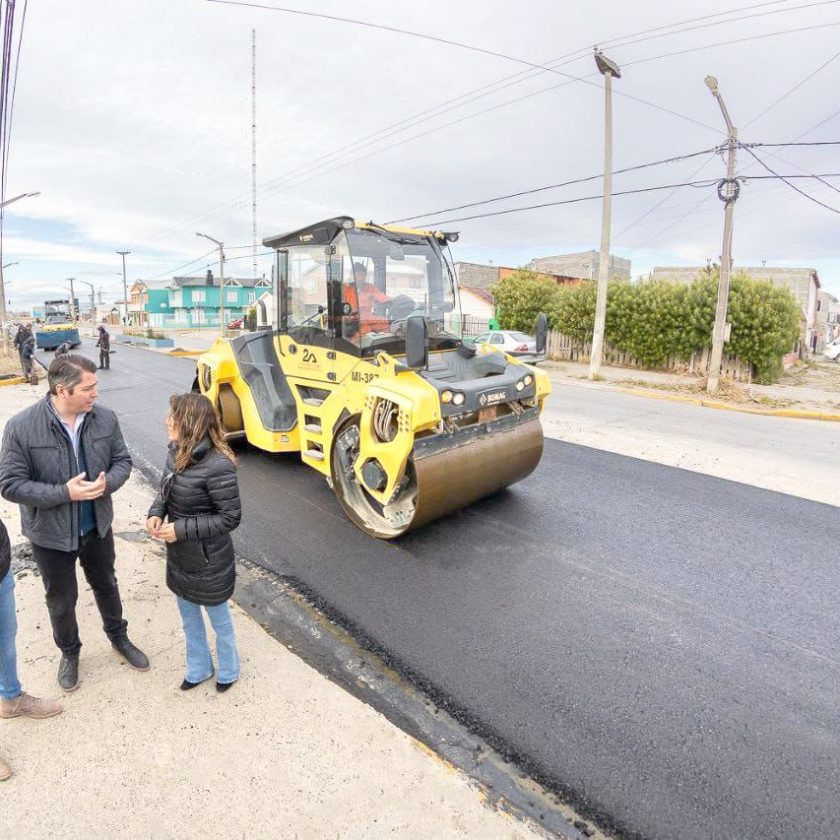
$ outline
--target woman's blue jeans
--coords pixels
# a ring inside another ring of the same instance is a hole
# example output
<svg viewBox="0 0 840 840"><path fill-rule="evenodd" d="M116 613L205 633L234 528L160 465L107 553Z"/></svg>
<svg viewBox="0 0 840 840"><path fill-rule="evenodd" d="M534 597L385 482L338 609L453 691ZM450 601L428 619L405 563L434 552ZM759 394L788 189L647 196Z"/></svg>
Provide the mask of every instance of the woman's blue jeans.
<svg viewBox="0 0 840 840"><path fill-rule="evenodd" d="M17 663L15 641L17 628L14 591L15 581L10 569L0 582L0 698L7 699L12 699L21 694L21 687L17 673Z"/></svg>
<svg viewBox="0 0 840 840"><path fill-rule="evenodd" d="M206 634L206 629L201 606L176 596L179 609L181 614L186 644L186 679L190 682L197 683L209 678L214 672L212 657ZM228 602L216 606L204 607L207 613L216 635L216 648L218 664L217 683L233 683L239 678L240 666L231 611Z"/></svg>

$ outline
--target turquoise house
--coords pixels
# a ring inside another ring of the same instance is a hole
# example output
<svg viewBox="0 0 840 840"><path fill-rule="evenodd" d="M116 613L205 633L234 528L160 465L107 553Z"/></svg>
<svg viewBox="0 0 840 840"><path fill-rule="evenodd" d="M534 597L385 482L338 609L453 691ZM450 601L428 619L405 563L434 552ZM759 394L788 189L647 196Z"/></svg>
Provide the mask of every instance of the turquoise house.
<svg viewBox="0 0 840 840"><path fill-rule="evenodd" d="M217 279L209 269L204 276L175 277L164 286L151 287L147 285L141 298L143 315L140 322L152 328L165 329L215 327L220 327L221 288ZM257 280L226 277L224 285L224 317L226 323L244 316L250 306L255 305L257 298L270 288L271 282L262 278Z"/></svg>

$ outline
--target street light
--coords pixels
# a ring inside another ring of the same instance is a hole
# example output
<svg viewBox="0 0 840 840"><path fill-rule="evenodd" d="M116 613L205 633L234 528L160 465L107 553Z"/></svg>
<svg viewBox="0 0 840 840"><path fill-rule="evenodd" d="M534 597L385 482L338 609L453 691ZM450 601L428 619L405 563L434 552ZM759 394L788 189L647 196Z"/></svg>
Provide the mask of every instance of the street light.
<svg viewBox="0 0 840 840"><path fill-rule="evenodd" d="M36 197L40 195L40 191L36 191L34 192L23 193L11 198L6 200L0 203L0 209L1 209L14 202L22 198L29 197Z"/></svg>
<svg viewBox="0 0 840 840"><path fill-rule="evenodd" d="M3 356L9 356L8 340L6 327L7 323L7 308L5 290L3 278L3 270L0 266L0 333L2 333ZM29 197L35 197L40 195L40 191L36 191L18 194L12 198L0 202L0 217L2 217L2 210L10 204L22 198Z"/></svg>
<svg viewBox="0 0 840 840"><path fill-rule="evenodd" d="M734 204L738 196L738 185L734 177L735 169L735 156L738 140L737 130L733 125L719 90L717 79L709 74L704 80L707 87L718 102L727 127L727 147L728 151L727 178L718 184L718 195L725 205L725 214L723 240L717 299L707 382L707 393L716 394L719 384L723 351L723 346L727 338L727 314L731 267L731 251L733 224Z"/></svg>
<svg viewBox="0 0 840 840"><path fill-rule="evenodd" d="M594 55L598 70L604 76L605 86L605 141L603 187L602 227L595 318L590 359L589 378L593 379L599 374L603 353L609 270L612 182L612 130L611 81L613 77L621 79L621 73L617 64L605 56L596 47Z"/></svg>
<svg viewBox="0 0 840 840"><path fill-rule="evenodd" d="M206 234L200 232L196 232L197 236L205 238L216 244L219 249L220 285L220 325L222 337L225 335L224 297L224 259L223 242L220 241Z"/></svg>
<svg viewBox="0 0 840 840"><path fill-rule="evenodd" d="M117 250L116 253L122 256L122 270L124 293L124 319L123 324L124 328L128 326L129 318L129 305L127 293L126 275L125 256L131 253L128 249L123 251Z"/></svg>

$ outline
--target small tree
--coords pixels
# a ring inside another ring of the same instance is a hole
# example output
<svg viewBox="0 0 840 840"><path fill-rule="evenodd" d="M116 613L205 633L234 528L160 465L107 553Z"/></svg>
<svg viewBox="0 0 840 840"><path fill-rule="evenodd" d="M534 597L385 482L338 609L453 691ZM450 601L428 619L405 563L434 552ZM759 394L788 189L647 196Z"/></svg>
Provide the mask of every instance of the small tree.
<svg viewBox="0 0 840 840"><path fill-rule="evenodd" d="M581 342L591 340L594 327L597 288L595 283L587 281L575 286L568 286L560 287L559 302L556 318L549 321L551 327Z"/></svg>
<svg viewBox="0 0 840 840"><path fill-rule="evenodd" d="M540 278L532 271L521 268L499 282L492 291L497 310L497 315L502 329L519 330L531 334L534 330L537 317L542 311L546 314L550 324L556 319L559 289L554 281Z"/></svg>
<svg viewBox="0 0 840 840"><path fill-rule="evenodd" d="M742 272L732 278L730 286L729 307L729 319L732 325L730 340L726 346L728 352L753 365L757 382L765 384L775 381L782 371L782 357L793 349L800 330L800 307L789 289L774 286L771 282L752 279Z"/></svg>

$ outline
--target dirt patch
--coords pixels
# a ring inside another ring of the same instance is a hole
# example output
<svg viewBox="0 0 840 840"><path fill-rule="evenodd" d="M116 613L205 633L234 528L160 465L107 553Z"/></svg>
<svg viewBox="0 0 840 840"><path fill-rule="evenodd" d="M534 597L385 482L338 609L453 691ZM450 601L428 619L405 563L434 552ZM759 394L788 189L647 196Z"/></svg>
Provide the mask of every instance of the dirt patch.
<svg viewBox="0 0 840 840"><path fill-rule="evenodd" d="M717 392L711 399L721 402L743 405L754 405L769 408L785 408L796 404L795 400L755 393L749 386L725 378L720 380ZM686 377L680 381L662 382L653 382L642 379L627 379L617 380L616 384L627 387L664 391L687 396L706 397L707 377Z"/></svg>
<svg viewBox="0 0 840 840"><path fill-rule="evenodd" d="M9 356L4 356L0 350L0 376L7 375L21 375L21 366L18 354L14 349L10 349Z"/></svg>
<svg viewBox="0 0 840 840"><path fill-rule="evenodd" d="M804 361L796 363L784 373L777 383L779 386L812 388L827 391L840 393L840 362L827 361Z"/></svg>

